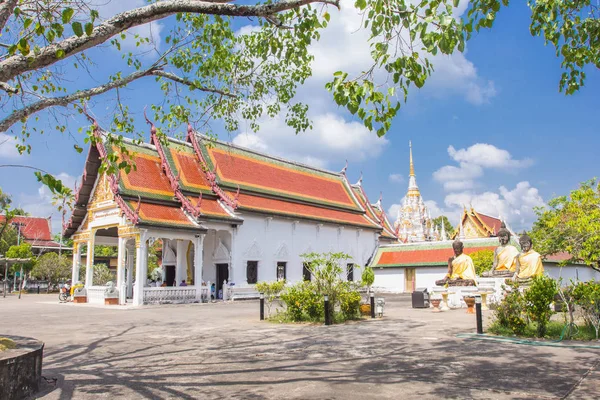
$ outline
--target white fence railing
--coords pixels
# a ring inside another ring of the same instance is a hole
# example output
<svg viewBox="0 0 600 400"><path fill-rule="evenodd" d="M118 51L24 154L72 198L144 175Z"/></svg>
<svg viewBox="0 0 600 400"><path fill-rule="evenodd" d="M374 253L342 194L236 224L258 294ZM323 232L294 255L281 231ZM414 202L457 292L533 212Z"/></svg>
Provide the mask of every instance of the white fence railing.
<svg viewBox="0 0 600 400"><path fill-rule="evenodd" d="M197 295L197 291L195 286L187 286L183 287L145 287L143 299L144 304L151 304L182 303L189 303L199 301L201 300ZM209 295L209 287L203 285L201 288L202 295L202 299L207 299Z"/></svg>
<svg viewBox="0 0 600 400"><path fill-rule="evenodd" d="M87 297L87 302L91 304L104 304L104 293L107 288L106 286L91 286L86 289Z"/></svg>

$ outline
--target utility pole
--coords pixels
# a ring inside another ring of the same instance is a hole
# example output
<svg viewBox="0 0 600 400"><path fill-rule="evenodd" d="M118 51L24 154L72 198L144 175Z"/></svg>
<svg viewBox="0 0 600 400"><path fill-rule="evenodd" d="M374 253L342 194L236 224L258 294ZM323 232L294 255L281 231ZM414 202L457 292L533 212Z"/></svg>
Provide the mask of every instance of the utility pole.
<svg viewBox="0 0 600 400"><path fill-rule="evenodd" d="M17 242L17 246L20 246L20 239L21 223L19 222L14 223L16 224L18 229ZM13 291L16 291L17 289L17 282L16 277L12 277L14 278L13 287ZM22 273L22 263L21 265L20 276Z"/></svg>

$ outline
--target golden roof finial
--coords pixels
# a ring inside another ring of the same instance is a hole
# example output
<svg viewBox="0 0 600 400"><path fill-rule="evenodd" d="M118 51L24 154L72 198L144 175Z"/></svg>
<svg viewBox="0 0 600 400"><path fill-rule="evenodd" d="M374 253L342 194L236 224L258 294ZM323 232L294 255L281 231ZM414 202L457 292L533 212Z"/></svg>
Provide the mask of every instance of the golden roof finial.
<svg viewBox="0 0 600 400"><path fill-rule="evenodd" d="M415 176L413 160L412 151L412 143L409 139L410 158L410 171L409 176Z"/></svg>

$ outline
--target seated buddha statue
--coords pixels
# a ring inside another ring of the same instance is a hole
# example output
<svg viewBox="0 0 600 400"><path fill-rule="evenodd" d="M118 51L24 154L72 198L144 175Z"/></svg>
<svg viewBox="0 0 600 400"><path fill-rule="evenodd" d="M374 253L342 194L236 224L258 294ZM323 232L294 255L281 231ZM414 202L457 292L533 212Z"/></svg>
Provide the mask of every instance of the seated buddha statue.
<svg viewBox="0 0 600 400"><path fill-rule="evenodd" d="M475 286L477 285L476 281L475 268L471 257L463 253L464 247L463 243L459 240L455 240L452 245L455 256L448 259L448 272L444 279L436 281L436 285L441 286Z"/></svg>
<svg viewBox="0 0 600 400"><path fill-rule="evenodd" d="M522 251L517 258L516 271L514 279L521 282L526 282L535 276L543 275L544 271L541 255L532 249L532 239L526 234L522 234L519 241Z"/></svg>
<svg viewBox="0 0 600 400"><path fill-rule="evenodd" d="M516 270L517 257L519 254L518 248L508 243L510 242L511 234L503 222L499 231L498 232L499 246L495 249L492 267L491 271L487 271L483 273L483 276L490 277L512 277Z"/></svg>

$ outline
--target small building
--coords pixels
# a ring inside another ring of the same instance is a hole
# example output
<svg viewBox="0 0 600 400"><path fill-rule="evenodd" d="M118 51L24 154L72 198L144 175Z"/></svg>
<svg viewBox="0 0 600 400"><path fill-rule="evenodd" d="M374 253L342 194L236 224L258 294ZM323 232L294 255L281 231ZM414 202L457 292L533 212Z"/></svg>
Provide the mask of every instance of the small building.
<svg viewBox="0 0 600 400"><path fill-rule="evenodd" d="M34 256L38 256L49 251L58 252L62 246L62 250L70 250L71 249L53 240L51 228L51 218L36 217L30 216L21 216L19 215L12 218L9 222L14 228L20 236L21 241L30 244ZM4 224L6 217L5 215L0 215L0 224Z"/></svg>
<svg viewBox="0 0 600 400"><path fill-rule="evenodd" d="M502 224L504 221L499 217L493 217L477 211L471 207L469 208L465 207L459 221L459 223L451 239L461 238L459 239L471 239L478 238L497 237ZM507 226L507 228L514 237L515 233Z"/></svg>

